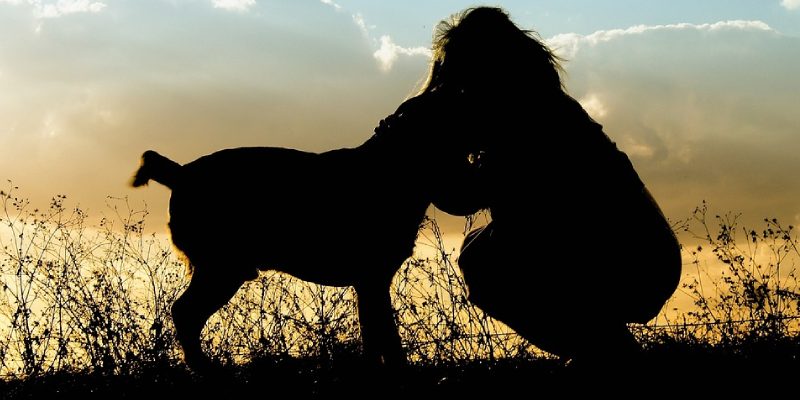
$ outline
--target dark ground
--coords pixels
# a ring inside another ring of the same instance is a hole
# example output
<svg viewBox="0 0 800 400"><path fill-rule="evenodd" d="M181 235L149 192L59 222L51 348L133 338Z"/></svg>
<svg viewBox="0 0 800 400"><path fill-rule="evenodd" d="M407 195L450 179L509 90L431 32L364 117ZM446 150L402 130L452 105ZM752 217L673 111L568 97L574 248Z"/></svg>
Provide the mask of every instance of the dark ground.
<svg viewBox="0 0 800 400"><path fill-rule="evenodd" d="M601 395L616 397L691 398L704 394L760 397L768 394L795 399L800 393L800 362L795 341L792 346L763 345L756 348L734 348L724 349L699 346L660 346L648 351L638 361L622 363L612 359L595 366L563 364L555 359L509 359L491 362L481 361L436 365L415 365L396 372L365 367L357 358L339 358L323 363L312 359L264 358L243 366L222 367L213 374L202 375L190 372L183 365L146 366L127 374L79 373L60 373L17 381L0 381L0 399L149 399L174 398L221 399L290 397L296 398L424 398L487 397L508 396L528 398L549 398L566 397L595 398Z"/></svg>

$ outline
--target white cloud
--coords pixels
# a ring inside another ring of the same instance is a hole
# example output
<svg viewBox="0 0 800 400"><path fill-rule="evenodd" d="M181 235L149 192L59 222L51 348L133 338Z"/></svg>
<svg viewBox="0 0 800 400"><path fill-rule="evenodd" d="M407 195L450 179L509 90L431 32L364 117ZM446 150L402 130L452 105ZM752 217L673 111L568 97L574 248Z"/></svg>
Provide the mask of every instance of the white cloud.
<svg viewBox="0 0 800 400"><path fill-rule="evenodd" d="M391 69L400 56L423 56L430 57L431 53L430 49L422 46L412 47L402 47L393 42L389 35L382 35L379 40L372 36L372 32L376 29L376 25L369 25L361 12L351 14L353 23L357 26L363 36L371 42L373 46L378 48L374 51L373 56L376 60L380 69L385 72ZM342 10L341 6L332 0L320 0L323 4L330 5L338 11Z"/></svg>
<svg viewBox="0 0 800 400"><path fill-rule="evenodd" d="M45 18L55 18L70 14L79 13L97 13L106 7L106 4L99 2L92 2L88 0L59 0L55 3L45 4L40 4L40 17Z"/></svg>
<svg viewBox="0 0 800 400"><path fill-rule="evenodd" d="M41 19L50 18L58 18L65 15L81 13L98 13L104 9L108 5L102 2L86 0L60 0L54 1L32 0L0 0L0 3L4 3L14 5L27 4L32 7L34 16Z"/></svg>
<svg viewBox="0 0 800 400"><path fill-rule="evenodd" d="M627 136L624 141L620 146L629 156L637 158L652 158L655 154L655 149L651 145L639 141L635 138L631 136Z"/></svg>
<svg viewBox="0 0 800 400"><path fill-rule="evenodd" d="M781 5L788 10L794 10L800 8L800 0L781 0Z"/></svg>
<svg viewBox="0 0 800 400"><path fill-rule="evenodd" d="M322 3L327 5L331 6L337 10L341 10L342 9L341 5L338 4L331 0L320 0Z"/></svg>
<svg viewBox="0 0 800 400"><path fill-rule="evenodd" d="M237 11L241 12L246 11L251 7L256 4L256 0L213 0L214 8L218 8L230 11Z"/></svg>
<svg viewBox="0 0 800 400"><path fill-rule="evenodd" d="M657 31L674 31L689 30L713 32L727 30L775 31L769 25L762 21L754 20L732 20L712 23L700 24L683 23L662 25L638 25L623 29L617 29L597 31L588 35L582 35L575 33L559 34L545 40L548 46L555 50L559 55L569 58L574 57L582 45L594 46L600 43L610 41L623 36L636 35ZM800 0L791 0L799 3Z"/></svg>
<svg viewBox="0 0 800 400"><path fill-rule="evenodd" d="M605 104L600 99L597 94L590 93L580 99L579 102L583 107L593 118L597 118L599 119L604 117L608 114L608 110Z"/></svg>
<svg viewBox="0 0 800 400"><path fill-rule="evenodd" d="M384 71L389 71L400 55L413 56L419 55L429 57L431 56L431 49L421 46L408 48L397 45L392 40L390 36L385 35L380 38L381 47L373 53L373 57L378 60L380 68Z"/></svg>
<svg viewBox="0 0 800 400"><path fill-rule="evenodd" d="M373 26L368 26L362 14L361 13L357 13L352 15L353 21L358 27L364 36L369 37L369 33L370 29L374 29L375 28L374 24Z"/></svg>

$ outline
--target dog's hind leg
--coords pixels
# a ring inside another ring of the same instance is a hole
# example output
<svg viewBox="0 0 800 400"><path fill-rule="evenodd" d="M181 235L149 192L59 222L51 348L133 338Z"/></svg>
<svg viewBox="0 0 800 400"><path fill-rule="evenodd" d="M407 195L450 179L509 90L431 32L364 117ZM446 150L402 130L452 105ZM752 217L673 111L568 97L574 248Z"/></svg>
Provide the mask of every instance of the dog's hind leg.
<svg viewBox="0 0 800 400"><path fill-rule="evenodd" d="M388 367L395 368L403 367L407 362L395 320L389 289L391 279L364 282L355 286L357 297L358 313L365 356L369 362L382 363Z"/></svg>
<svg viewBox="0 0 800 400"><path fill-rule="evenodd" d="M201 370L210 366L209 360L203 355L201 348L200 334L207 320L231 299L246 279L241 275L233 274L217 265L195 265L190 284L173 305L172 314L178 340L183 350L185 361L191 368Z"/></svg>

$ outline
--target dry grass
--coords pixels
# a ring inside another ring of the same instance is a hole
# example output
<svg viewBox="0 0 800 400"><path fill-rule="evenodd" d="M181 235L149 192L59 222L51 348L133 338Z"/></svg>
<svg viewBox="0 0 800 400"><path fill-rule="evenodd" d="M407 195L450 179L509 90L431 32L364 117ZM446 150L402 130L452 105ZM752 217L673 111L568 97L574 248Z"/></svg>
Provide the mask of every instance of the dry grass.
<svg viewBox="0 0 800 400"><path fill-rule="evenodd" d="M127 394L131 398L159 393L202 393L212 387L210 380L191 375L181 363L168 309L187 284L183 269L166 240L145 231L146 210L132 209L125 199L109 198L107 214L95 225L81 209L68 207L66 196L55 196L48 207L39 209L18 194L12 185L0 193L0 393L10 398L57 394ZM695 300L695 308L656 324L632 327L648 350L645 363L660 374L669 374L673 365L684 365L685 371L708 370L749 373L773 371L798 371L800 298L795 269L800 256L795 228L766 219L760 232L739 227L735 214L708 218L705 204L680 226L684 235L703 244L684 250L685 268L696 275L680 289ZM205 352L224 366L226 373L213 379L248 390L276 390L280 387L302 387L305 395L343 393L362 388L363 377L376 375L359 363L360 344L353 290L309 284L279 273L266 273L244 286L234 300L209 321L203 333ZM531 376L539 377L543 391L575 378L574 371L538 350L467 302L462 278L434 220L425 221L422 235L436 251L428 258L410 258L395 278L392 295L402 336L413 366L396 377L377 376L373 383L389 379L403 390L471 394L482 388L527 388ZM721 275L710 274L702 256L709 253L726 267Z"/></svg>

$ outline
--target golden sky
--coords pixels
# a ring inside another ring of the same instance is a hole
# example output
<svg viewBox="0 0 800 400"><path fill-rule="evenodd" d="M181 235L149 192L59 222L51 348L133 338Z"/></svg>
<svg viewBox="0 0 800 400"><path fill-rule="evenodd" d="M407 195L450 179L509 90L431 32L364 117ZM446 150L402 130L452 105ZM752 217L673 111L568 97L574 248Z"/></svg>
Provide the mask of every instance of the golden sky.
<svg viewBox="0 0 800 400"><path fill-rule="evenodd" d="M64 194L94 215L104 211L105 196L128 196L133 205L146 203L152 212L151 229L162 230L169 193L158 185L138 191L125 187L142 151L152 148L182 163L221 148L244 146L280 146L315 151L354 146L368 138L374 127L417 87L426 70L432 26L440 19L473 3L464 1L391 3L360 1L150 0L133 2L72 0L0 0L0 180L12 179L24 195L43 205L54 194ZM585 1L500 2L523 27L537 29L545 40L567 58L567 86L627 154L670 218L683 219L704 199L716 210L741 212L751 221L774 216L794 224L800 223L800 111L800 77L800 3L794 0L698 2L596 2ZM568 157L569 149L552 149ZM449 229L461 228L457 220Z"/></svg>

